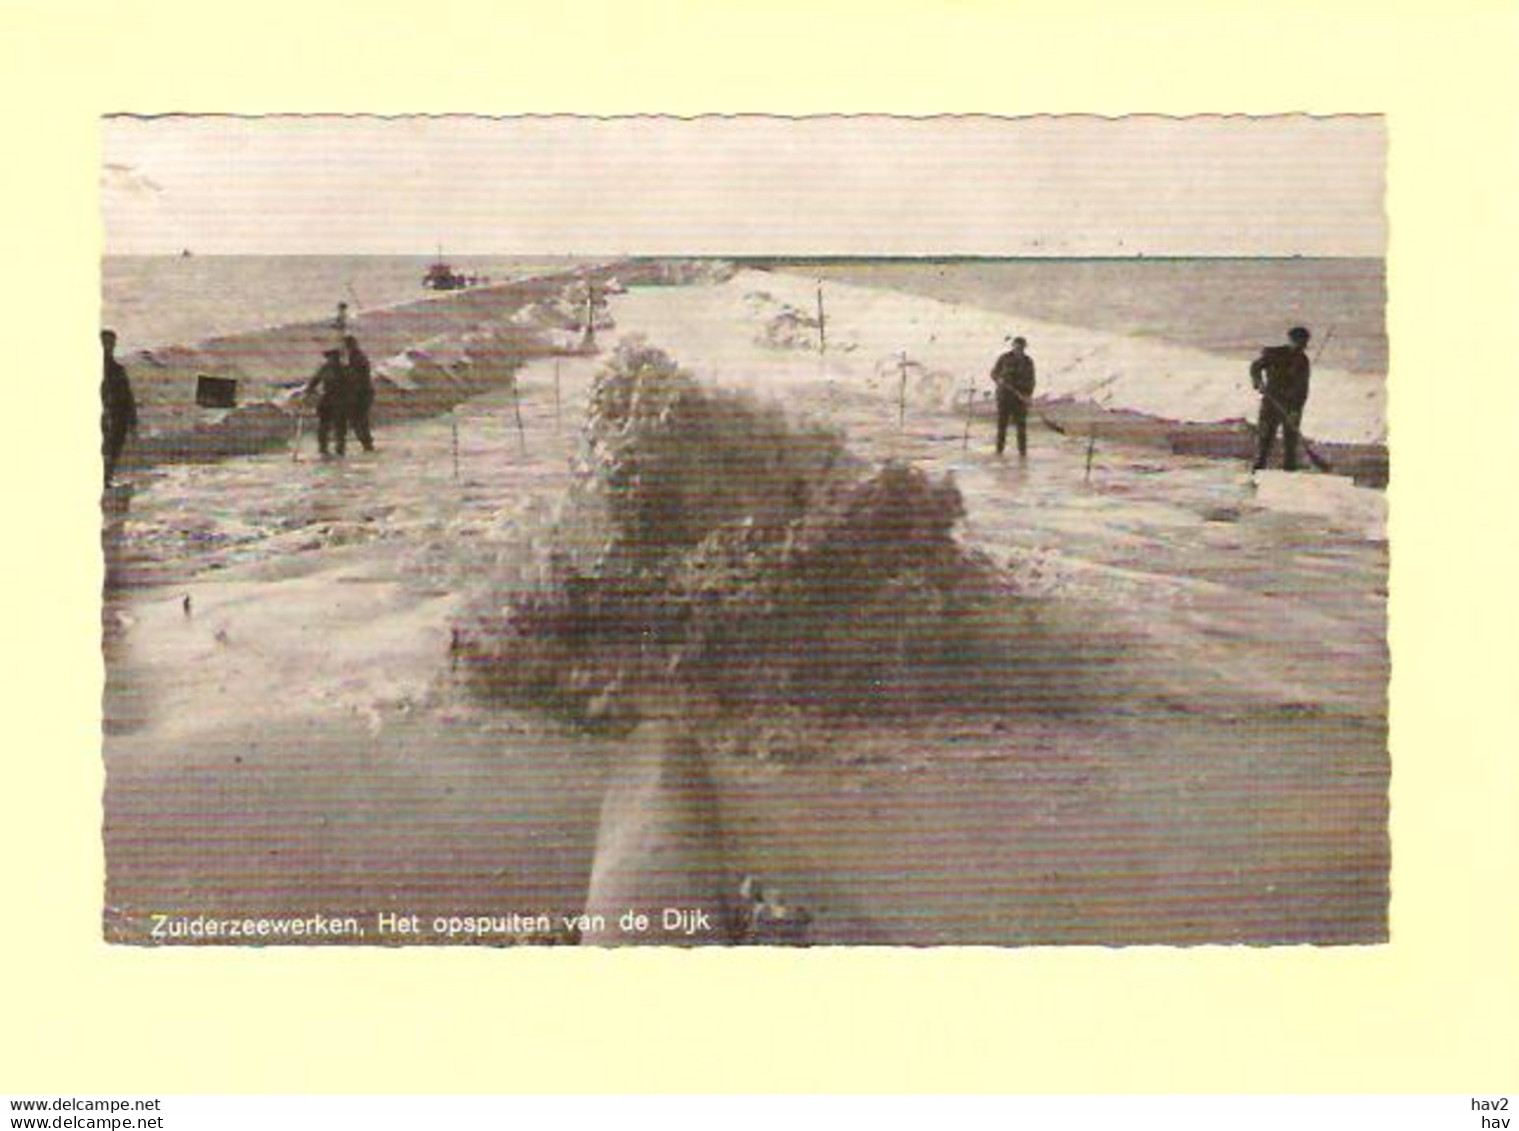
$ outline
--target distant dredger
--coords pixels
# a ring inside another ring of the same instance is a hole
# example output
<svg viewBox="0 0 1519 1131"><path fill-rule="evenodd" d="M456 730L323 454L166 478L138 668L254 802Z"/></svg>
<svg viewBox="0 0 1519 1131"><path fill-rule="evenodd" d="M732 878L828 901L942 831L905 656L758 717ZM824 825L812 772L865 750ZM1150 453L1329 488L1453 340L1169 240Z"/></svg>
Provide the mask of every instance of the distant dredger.
<svg viewBox="0 0 1519 1131"><path fill-rule="evenodd" d="M449 264L440 260L430 265L422 281L423 287L441 291L464 289L468 284L468 279L463 275L455 272Z"/></svg>
<svg viewBox="0 0 1519 1131"><path fill-rule="evenodd" d="M438 291L448 291L464 289L470 286L490 283L490 278L481 276L467 275L455 271L450 264L443 260L440 247L437 260L430 265L422 280L422 287Z"/></svg>

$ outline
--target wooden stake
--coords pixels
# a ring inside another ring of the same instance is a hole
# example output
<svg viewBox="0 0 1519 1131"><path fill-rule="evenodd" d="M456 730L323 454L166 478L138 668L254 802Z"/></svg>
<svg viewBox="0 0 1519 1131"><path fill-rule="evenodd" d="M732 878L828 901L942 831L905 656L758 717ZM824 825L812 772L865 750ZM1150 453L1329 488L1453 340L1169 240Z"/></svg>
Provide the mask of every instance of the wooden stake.
<svg viewBox="0 0 1519 1131"><path fill-rule="evenodd" d="M1320 342L1313 357L1313 364L1317 365L1318 361L1333 335L1335 327L1331 325Z"/></svg>
<svg viewBox="0 0 1519 1131"><path fill-rule="evenodd" d="M1085 482L1090 482L1091 473L1095 448L1095 424L1089 428L1089 441L1086 455L1085 468Z"/></svg>
<svg viewBox="0 0 1519 1131"><path fill-rule="evenodd" d="M582 348L588 351L594 348L595 344L594 313L594 293L591 284L588 279L587 284L585 322L585 330L582 341Z"/></svg>
<svg viewBox="0 0 1519 1131"><path fill-rule="evenodd" d="M560 373L561 365L560 359L556 357L554 364L555 421L556 425L556 433L562 432L561 405L561 377Z"/></svg>
<svg viewBox="0 0 1519 1131"><path fill-rule="evenodd" d="M819 279L817 286L817 301L819 336L819 346L820 356L826 354L826 320L823 295L822 283Z"/></svg>
<svg viewBox="0 0 1519 1131"><path fill-rule="evenodd" d="M518 374L514 373L512 377L512 383L513 401L516 424L519 435L519 442L521 453L525 457L527 452L524 427L520 407L520 396Z"/></svg>

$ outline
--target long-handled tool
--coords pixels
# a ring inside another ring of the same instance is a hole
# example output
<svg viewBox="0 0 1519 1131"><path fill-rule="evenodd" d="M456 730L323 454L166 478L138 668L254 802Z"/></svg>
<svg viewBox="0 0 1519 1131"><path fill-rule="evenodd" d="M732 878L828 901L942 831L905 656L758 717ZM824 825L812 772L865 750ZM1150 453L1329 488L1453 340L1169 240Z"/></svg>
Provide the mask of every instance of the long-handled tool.
<svg viewBox="0 0 1519 1131"><path fill-rule="evenodd" d="M1059 435L1069 436L1069 429L1055 421L1037 407L1031 395L1012 388L1012 390L1044 425ZM1079 355L1066 365L1052 373L1050 377L1059 377L1108 347L1108 343L1102 343ZM1115 379L1114 375L1102 379L1083 392L1072 394L1073 398L1088 395Z"/></svg>
<svg viewBox="0 0 1519 1131"><path fill-rule="evenodd" d="M561 406L561 384L560 359L556 357L554 363L555 418L555 424L556 434L562 431Z"/></svg>
<svg viewBox="0 0 1519 1131"><path fill-rule="evenodd" d="M826 354L826 318L824 304L822 281L818 280L816 297L819 339L819 352L821 357Z"/></svg>
<svg viewBox="0 0 1519 1131"><path fill-rule="evenodd" d="M1295 434L1309 461L1321 472L1332 473L1334 468L1329 461L1317 452L1300 430L1300 413L1289 413L1285 407L1262 386L1258 391L1263 400L1269 403L1283 419L1283 429L1290 428ZM1320 343L1313 357L1313 364L1316 365L1333 334L1335 327L1331 326ZM1259 424L1253 426L1259 439Z"/></svg>
<svg viewBox="0 0 1519 1131"><path fill-rule="evenodd" d="M1064 436L1069 435L1069 430L1064 426L1053 420L1039 409L1031 396L1015 388L1008 387L1010 391L1014 393L1024 404L1027 410L1032 412L1045 426L1060 435Z"/></svg>

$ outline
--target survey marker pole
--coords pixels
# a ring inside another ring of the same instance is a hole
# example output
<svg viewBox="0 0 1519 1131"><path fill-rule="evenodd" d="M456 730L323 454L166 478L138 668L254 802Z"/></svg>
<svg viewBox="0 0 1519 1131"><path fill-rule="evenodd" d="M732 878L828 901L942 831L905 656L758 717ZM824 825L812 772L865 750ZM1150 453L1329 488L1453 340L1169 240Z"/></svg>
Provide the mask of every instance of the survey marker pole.
<svg viewBox="0 0 1519 1131"><path fill-rule="evenodd" d="M819 365L820 377L824 380L828 415L831 424L834 416L836 396L834 376L826 360L826 317L822 283L820 279L817 284L816 297L819 340Z"/></svg>
<svg viewBox="0 0 1519 1131"><path fill-rule="evenodd" d="M900 352L899 366L900 372L899 399L899 431L905 430L905 402L907 382L907 359L906 350Z"/></svg>

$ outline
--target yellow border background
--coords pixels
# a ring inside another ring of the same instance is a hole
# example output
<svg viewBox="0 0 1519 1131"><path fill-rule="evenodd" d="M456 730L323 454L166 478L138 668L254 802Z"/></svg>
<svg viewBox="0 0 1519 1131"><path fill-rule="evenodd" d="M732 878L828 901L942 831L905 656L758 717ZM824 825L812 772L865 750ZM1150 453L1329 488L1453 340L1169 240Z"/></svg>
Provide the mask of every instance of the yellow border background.
<svg viewBox="0 0 1519 1131"><path fill-rule="evenodd" d="M4 96L0 229L8 413L0 422L5 496L0 805L0 1092L449 1091L571 1090L1500 1091L1519 1082L1516 584L1516 240L1515 3L1274 2L1263 4L797 0L733 3L270 2L10 0L0 12L0 90ZM892 951L684 953L108 949L98 940L101 891L97 506L98 116L108 111L738 112L1384 112L1390 136L1393 507L1393 943L1381 948Z"/></svg>

